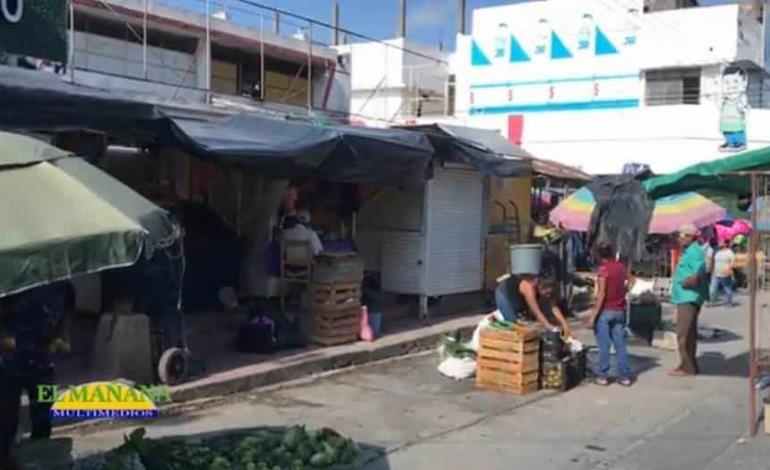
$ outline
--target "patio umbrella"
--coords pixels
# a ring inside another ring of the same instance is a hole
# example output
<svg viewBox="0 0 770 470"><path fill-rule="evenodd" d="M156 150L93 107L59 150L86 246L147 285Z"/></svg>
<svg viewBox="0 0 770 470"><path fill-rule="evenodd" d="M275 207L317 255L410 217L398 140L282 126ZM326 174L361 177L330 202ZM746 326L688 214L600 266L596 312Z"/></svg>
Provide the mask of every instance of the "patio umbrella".
<svg viewBox="0 0 770 470"><path fill-rule="evenodd" d="M699 227L711 224L725 217L726 210L706 197L694 192L686 192L665 197L655 200L655 206L650 224L649 233L658 234L666 234L675 232L679 226L685 223L691 223ZM586 231L589 225L592 212L596 203L592 192L587 188L582 188L564 200L551 211L549 217L551 222L566 229L576 231Z"/></svg>
<svg viewBox="0 0 770 470"><path fill-rule="evenodd" d="M141 224L102 197L86 183L56 164L76 159L66 152L29 137L0 132L0 209L0 297L36 286L79 275L132 264L136 262L142 250L147 232Z"/></svg>

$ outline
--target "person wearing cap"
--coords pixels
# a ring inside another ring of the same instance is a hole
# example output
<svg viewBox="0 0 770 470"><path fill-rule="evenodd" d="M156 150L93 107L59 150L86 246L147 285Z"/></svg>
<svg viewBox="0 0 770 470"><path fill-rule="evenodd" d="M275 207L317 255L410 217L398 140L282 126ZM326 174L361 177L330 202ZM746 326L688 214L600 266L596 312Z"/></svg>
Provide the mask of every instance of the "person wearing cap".
<svg viewBox="0 0 770 470"><path fill-rule="evenodd" d="M669 375L679 377L697 375L699 371L696 357L697 347L697 318L701 308L708 295L706 263L703 251L696 241L699 230L692 224L683 224L678 231L678 240L683 252L675 271L671 291L671 303L677 306L677 340L681 363L678 367L669 372Z"/></svg>

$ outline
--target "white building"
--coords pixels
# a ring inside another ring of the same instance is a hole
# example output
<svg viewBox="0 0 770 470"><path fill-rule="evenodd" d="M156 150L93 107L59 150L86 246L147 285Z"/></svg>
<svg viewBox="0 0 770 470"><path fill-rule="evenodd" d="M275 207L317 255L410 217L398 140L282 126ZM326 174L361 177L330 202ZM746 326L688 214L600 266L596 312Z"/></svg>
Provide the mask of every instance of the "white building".
<svg viewBox="0 0 770 470"><path fill-rule="evenodd" d="M717 158L722 140L718 125L721 94L721 72L725 65L737 62L749 75L748 148L770 145L770 83L767 79L766 48L766 21L747 5L696 6L694 1L590 0L543 0L474 10L471 35L458 35L457 50L451 61L451 70L456 79L454 117L457 123L499 130L534 154L600 174L621 172L624 163L647 163L658 173L669 172L699 161Z"/></svg>
<svg viewBox="0 0 770 470"><path fill-rule="evenodd" d="M351 96L350 105L351 119L366 123L371 126L385 126L391 123L400 124L421 116L444 115L446 104L445 97L448 73L448 57L436 47L431 47L409 41L403 38L379 42L369 42L341 45L336 48L350 69Z"/></svg>

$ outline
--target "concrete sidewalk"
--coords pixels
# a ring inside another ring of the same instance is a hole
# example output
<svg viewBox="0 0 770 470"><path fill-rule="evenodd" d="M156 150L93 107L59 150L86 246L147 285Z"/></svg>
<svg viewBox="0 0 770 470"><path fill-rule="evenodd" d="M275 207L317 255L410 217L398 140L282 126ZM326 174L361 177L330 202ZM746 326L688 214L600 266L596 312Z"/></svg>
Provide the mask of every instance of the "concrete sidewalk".
<svg viewBox="0 0 770 470"><path fill-rule="evenodd" d="M479 311L443 318L401 322L380 338L372 342L359 342L329 347L312 346L300 349L284 351L269 355L229 353L229 357L219 358L215 371L171 388L172 404L162 407L163 413L178 413L188 409L223 401L230 395L262 387L271 386L311 377L326 372L386 359L435 349L444 335L459 331L464 337L468 337L486 312ZM81 428L96 429L119 427L126 423L111 423L107 421L91 421L71 424L64 422L54 424L60 429L67 430ZM25 395L22 405L21 429L26 430L28 426L27 400ZM99 379L80 373L80 384Z"/></svg>

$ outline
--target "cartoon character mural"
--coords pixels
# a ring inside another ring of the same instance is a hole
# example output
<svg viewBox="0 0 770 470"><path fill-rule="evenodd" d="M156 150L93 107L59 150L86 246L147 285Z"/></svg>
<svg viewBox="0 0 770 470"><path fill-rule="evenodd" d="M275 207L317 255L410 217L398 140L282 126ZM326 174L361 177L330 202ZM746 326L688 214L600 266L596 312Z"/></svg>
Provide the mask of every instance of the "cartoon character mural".
<svg viewBox="0 0 770 470"><path fill-rule="evenodd" d="M746 94L748 82L746 72L737 65L729 65L722 71L722 97L720 111L720 130L724 137L724 143L719 147L720 151L728 151L732 152L745 150L747 141L746 136L746 118L749 107Z"/></svg>

